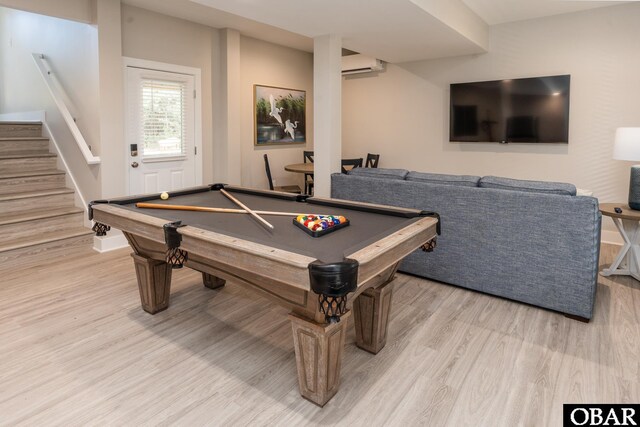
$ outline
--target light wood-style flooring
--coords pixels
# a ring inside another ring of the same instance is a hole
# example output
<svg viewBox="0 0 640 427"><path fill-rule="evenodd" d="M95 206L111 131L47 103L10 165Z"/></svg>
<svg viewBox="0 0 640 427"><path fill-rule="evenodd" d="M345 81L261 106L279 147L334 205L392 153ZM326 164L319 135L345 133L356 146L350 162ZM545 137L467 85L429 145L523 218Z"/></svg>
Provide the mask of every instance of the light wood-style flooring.
<svg viewBox="0 0 640 427"><path fill-rule="evenodd" d="M175 270L170 309L153 316L141 311L133 266L128 249L101 254L79 247L0 264L0 425L58 426L91 425L137 426L142 425L346 425L350 426L413 425L561 426L562 403L640 402L640 283L630 278L599 278L595 318L587 325L560 314L407 275L397 275L387 345L376 357L355 347L353 326L347 337L340 391L323 409L299 397L292 336L286 310L228 284L218 291L202 287L200 274L187 270ZM600 264L609 264L618 247L604 246Z"/></svg>

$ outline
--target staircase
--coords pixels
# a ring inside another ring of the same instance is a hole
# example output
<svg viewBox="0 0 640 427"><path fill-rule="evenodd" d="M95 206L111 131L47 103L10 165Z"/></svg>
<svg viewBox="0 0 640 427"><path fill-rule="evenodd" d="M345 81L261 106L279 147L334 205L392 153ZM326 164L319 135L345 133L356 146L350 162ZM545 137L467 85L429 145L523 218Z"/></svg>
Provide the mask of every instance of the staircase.
<svg viewBox="0 0 640 427"><path fill-rule="evenodd" d="M49 139L42 136L42 124L33 122L0 122L0 261L57 248L92 244L92 231L83 226L84 210L74 206L74 191L65 187L65 172L56 169L56 155L49 152Z"/></svg>

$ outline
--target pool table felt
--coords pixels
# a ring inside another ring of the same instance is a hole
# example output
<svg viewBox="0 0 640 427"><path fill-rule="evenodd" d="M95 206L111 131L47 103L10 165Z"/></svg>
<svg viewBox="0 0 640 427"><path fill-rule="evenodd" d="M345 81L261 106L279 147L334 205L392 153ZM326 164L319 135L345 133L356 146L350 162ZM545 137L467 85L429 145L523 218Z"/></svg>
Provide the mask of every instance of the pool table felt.
<svg viewBox="0 0 640 427"><path fill-rule="evenodd" d="M292 223L293 216L283 216L263 215L264 219L271 223L275 229L270 231L248 214L218 213L137 208L134 203L122 205L123 208L137 211L155 217L165 219L169 222L180 221L185 225L189 225L229 236L242 239L315 258L326 263L341 261L349 255L388 235L405 227L420 219L418 218L406 218L389 215L375 214L354 210L247 194L235 192L230 193L252 210L261 210L318 214L343 215L350 221L350 225L334 232L314 238ZM166 200L152 200L146 202L153 203L228 208L239 208L217 190L173 197Z"/></svg>

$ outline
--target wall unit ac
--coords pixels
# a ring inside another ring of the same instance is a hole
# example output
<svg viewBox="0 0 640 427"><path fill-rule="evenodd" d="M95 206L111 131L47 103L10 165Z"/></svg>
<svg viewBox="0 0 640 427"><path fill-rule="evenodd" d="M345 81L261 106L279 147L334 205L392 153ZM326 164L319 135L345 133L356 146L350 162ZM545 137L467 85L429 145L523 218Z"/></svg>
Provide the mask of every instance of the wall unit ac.
<svg viewBox="0 0 640 427"><path fill-rule="evenodd" d="M342 57L342 75L346 75L362 73L366 73L374 71L380 71L384 69L384 62L378 59L360 54L355 54Z"/></svg>

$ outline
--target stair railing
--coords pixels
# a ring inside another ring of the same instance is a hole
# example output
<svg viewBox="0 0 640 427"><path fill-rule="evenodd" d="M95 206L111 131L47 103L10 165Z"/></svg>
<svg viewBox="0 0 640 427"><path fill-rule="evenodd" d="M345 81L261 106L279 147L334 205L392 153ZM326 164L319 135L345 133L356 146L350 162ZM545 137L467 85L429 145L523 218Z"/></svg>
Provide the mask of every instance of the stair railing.
<svg viewBox="0 0 640 427"><path fill-rule="evenodd" d="M65 101L70 99L62 87L55 78L50 66L47 64L44 54L33 53L32 56L37 67L58 109L65 121L88 165L99 164L101 161L100 157L93 155L90 147L87 143L77 125L74 118L70 112Z"/></svg>

